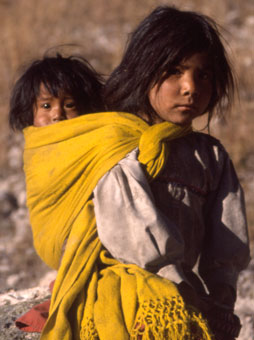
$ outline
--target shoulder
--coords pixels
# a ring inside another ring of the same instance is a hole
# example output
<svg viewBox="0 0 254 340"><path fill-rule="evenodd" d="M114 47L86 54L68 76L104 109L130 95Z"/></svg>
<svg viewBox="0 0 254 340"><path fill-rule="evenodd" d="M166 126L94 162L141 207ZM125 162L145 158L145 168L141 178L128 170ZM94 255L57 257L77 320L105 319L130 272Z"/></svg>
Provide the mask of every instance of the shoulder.
<svg viewBox="0 0 254 340"><path fill-rule="evenodd" d="M216 188L221 177L225 172L231 162L227 152L219 140L214 137L204 133L197 132L193 132L188 135L173 141L169 146L169 156L162 175L170 179L174 178L174 180L185 184L191 186L198 188L204 192L208 192Z"/></svg>
<svg viewBox="0 0 254 340"><path fill-rule="evenodd" d="M193 132L183 137L176 139L171 142L173 147L179 151L183 152L185 154L190 154L197 153L206 155L219 154L222 156L228 156L228 154L224 147L218 139L206 133L198 132L193 131Z"/></svg>
<svg viewBox="0 0 254 340"><path fill-rule="evenodd" d="M195 132L195 131L186 136L187 138L188 139L194 143L201 146L210 148L214 147L218 147L220 150L225 151L225 149L224 147L218 139L208 134L200 132Z"/></svg>
<svg viewBox="0 0 254 340"><path fill-rule="evenodd" d="M186 146L188 145L193 151L194 152L200 154L200 157L202 154L202 158L211 158L215 160L216 162L224 160L229 158L229 157L228 153L225 148L220 141L216 138L208 134L199 132L192 132L192 133L186 136L184 141Z"/></svg>

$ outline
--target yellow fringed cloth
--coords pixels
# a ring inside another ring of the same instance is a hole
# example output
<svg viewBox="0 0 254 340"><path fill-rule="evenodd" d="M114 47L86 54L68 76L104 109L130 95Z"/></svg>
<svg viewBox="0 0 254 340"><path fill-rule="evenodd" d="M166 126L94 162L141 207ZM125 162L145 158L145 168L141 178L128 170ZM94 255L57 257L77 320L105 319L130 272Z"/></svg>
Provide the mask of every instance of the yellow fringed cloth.
<svg viewBox="0 0 254 340"><path fill-rule="evenodd" d="M24 130L25 141L24 162L27 190L27 203L29 210L35 249L46 264L58 271L52 295L49 317L41 336L43 340L80 340L179 339L211 339L206 322L198 312L185 305L175 285L167 280L144 270L133 264L123 264L112 258L102 245L97 234L93 204L91 195L99 179L132 150L138 146L140 151L139 160L145 167L149 179L155 178L162 169L166 159L168 150L166 142L184 135L191 131L190 127L183 128L167 122L150 126L137 116L127 113L109 112L107 113L90 114L45 127L29 127ZM62 259L62 248L66 239L67 243Z"/></svg>

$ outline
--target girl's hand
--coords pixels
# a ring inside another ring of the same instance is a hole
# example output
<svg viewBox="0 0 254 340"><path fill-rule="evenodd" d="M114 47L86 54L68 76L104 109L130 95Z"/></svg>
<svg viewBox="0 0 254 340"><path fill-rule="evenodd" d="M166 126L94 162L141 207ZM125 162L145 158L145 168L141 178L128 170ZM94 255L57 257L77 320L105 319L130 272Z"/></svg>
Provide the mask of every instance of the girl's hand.
<svg viewBox="0 0 254 340"><path fill-rule="evenodd" d="M189 284L184 281L183 281L179 284L178 285L178 289L185 303L193 306L203 313L205 313L207 312L209 308L209 304L208 304L198 296L195 290Z"/></svg>

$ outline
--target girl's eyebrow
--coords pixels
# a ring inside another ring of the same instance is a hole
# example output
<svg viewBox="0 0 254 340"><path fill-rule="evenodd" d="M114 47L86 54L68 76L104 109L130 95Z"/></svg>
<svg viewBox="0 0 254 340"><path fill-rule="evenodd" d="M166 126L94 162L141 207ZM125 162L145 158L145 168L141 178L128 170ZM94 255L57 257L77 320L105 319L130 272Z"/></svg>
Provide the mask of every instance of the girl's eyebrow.
<svg viewBox="0 0 254 340"><path fill-rule="evenodd" d="M211 71L212 69L212 65L210 63L206 63L204 64L200 64L198 68L199 70L206 71ZM181 64L181 63L177 65L176 68L179 68L183 70L187 70L191 67L189 65Z"/></svg>
<svg viewBox="0 0 254 340"><path fill-rule="evenodd" d="M37 100L48 100L52 99L52 96L42 95L44 94L39 94L37 98Z"/></svg>
<svg viewBox="0 0 254 340"><path fill-rule="evenodd" d="M53 96L54 97L53 95L43 94L39 94L37 98L37 101L48 101L52 100ZM66 100L71 100L75 101L74 100L73 96L69 95L64 95L63 99Z"/></svg>
<svg viewBox="0 0 254 340"><path fill-rule="evenodd" d="M66 95L65 94L64 99L73 99L73 96L69 95Z"/></svg>

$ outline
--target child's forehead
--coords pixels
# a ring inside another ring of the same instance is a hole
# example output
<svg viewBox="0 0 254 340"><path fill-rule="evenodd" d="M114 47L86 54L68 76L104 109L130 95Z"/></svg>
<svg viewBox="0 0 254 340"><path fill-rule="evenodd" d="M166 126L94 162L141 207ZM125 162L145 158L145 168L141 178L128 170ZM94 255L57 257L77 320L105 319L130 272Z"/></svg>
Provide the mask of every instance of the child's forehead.
<svg viewBox="0 0 254 340"><path fill-rule="evenodd" d="M44 83L40 83L39 90L39 94L41 95L43 95L46 94L44 95L51 94L48 88L49 87L46 87Z"/></svg>
<svg viewBox="0 0 254 340"><path fill-rule="evenodd" d="M184 67L185 66L191 65L202 68L210 68L212 67L212 63L211 58L207 52L195 52L193 53L187 57L183 58L179 63L179 65Z"/></svg>
<svg viewBox="0 0 254 340"><path fill-rule="evenodd" d="M38 98L39 97L48 97L46 98L53 97L73 97L66 90L62 89L53 90L48 84L43 84L45 83L41 82L39 88Z"/></svg>

